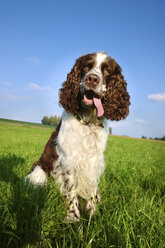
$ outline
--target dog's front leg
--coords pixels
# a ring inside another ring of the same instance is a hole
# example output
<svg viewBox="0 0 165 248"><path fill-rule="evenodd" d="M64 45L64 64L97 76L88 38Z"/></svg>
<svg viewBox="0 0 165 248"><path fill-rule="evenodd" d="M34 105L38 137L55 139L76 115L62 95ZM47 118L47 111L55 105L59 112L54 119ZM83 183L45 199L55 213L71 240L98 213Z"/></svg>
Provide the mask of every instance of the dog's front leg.
<svg viewBox="0 0 165 248"><path fill-rule="evenodd" d="M79 202L77 196L77 195L74 190L71 191L66 193L68 194L66 195L65 196L68 202L68 206L67 215L65 219L67 221L72 222L76 222L80 220Z"/></svg>
<svg viewBox="0 0 165 248"><path fill-rule="evenodd" d="M90 216L93 217L94 217L96 210L96 203L100 202L100 196L98 192L96 190L96 193L95 191L87 201L86 206L87 211L90 212Z"/></svg>
<svg viewBox="0 0 165 248"><path fill-rule="evenodd" d="M77 196L77 192L75 188L75 184L73 174L68 171L65 174L64 186L62 191L61 192L64 196L67 201L68 207L67 213L67 217L65 219L66 221L75 222L79 221L80 219L79 202Z"/></svg>

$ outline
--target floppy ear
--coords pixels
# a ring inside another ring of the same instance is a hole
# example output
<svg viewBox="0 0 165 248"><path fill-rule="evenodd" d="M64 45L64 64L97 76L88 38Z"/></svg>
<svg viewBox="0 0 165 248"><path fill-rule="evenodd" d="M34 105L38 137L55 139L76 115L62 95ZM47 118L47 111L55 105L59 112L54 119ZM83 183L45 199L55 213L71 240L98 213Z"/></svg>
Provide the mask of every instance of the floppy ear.
<svg viewBox="0 0 165 248"><path fill-rule="evenodd" d="M81 81L81 73L79 67L79 63L77 60L71 71L67 76L67 80L63 83L59 93L59 102L67 112L69 112L75 115L78 113L79 106L78 101L79 85Z"/></svg>
<svg viewBox="0 0 165 248"><path fill-rule="evenodd" d="M120 66L116 63L114 59L111 59L111 67L110 65L111 70L111 74L107 83L106 88L106 92L102 100L102 102L104 110L104 114L105 118L118 121L127 117L129 113L130 97L128 92L127 91L127 84L125 80L124 81L124 76L122 75Z"/></svg>

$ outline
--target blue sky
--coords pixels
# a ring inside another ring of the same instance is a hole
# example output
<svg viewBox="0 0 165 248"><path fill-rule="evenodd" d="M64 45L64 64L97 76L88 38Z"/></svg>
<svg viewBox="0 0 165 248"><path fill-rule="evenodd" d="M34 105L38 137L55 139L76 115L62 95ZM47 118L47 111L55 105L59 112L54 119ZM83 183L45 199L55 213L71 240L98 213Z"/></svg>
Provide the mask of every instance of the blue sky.
<svg viewBox="0 0 165 248"><path fill-rule="evenodd" d="M162 137L165 133L165 21L165 0L159 0L87 0L80 1L76 0L62 0L58 1L52 0L8 0L4 1L0 0L0 118L14 119L33 122L41 122L42 117L46 115L54 115L61 116L62 110L58 104L58 91L67 74L70 70L76 58L87 53L99 51L105 51L119 63L123 70L131 98L130 116L127 119L119 122L108 122L112 129L113 134L120 135L126 135L134 137L140 137L143 135L148 137Z"/></svg>

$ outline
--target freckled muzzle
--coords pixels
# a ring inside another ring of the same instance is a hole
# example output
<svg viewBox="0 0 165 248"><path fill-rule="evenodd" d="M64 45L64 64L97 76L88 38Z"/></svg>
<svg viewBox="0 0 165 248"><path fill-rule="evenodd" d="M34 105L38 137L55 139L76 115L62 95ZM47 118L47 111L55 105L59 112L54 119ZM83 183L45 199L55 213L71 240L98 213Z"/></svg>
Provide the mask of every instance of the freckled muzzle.
<svg viewBox="0 0 165 248"><path fill-rule="evenodd" d="M101 100L102 97L104 92L103 80L103 76L101 70L98 68L94 68L87 73L83 79L80 85L80 91L82 98L82 104L88 107L95 107L97 111L97 116L99 117L103 116L104 112L104 111Z"/></svg>

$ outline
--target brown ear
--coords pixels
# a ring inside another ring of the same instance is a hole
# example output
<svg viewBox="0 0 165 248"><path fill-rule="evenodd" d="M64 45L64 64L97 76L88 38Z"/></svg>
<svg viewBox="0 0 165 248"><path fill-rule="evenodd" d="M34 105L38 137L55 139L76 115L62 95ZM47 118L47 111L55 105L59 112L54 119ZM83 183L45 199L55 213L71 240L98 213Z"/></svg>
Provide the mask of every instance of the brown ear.
<svg viewBox="0 0 165 248"><path fill-rule="evenodd" d="M105 118L118 121L127 117L129 113L130 97L128 92L127 91L127 84L125 80L124 81L124 76L122 75L120 66L114 61L116 60L111 59L113 62L111 66L112 69L111 74L109 81L107 85L107 90L102 100L102 102L104 110L104 114Z"/></svg>
<svg viewBox="0 0 165 248"><path fill-rule="evenodd" d="M76 63L73 67L70 73L68 73L67 78L67 80L63 83L59 93L59 102L67 112L69 112L75 115L76 113L77 115L79 107L78 102L78 100L79 86L81 79L80 71L78 68L78 62L76 62Z"/></svg>

